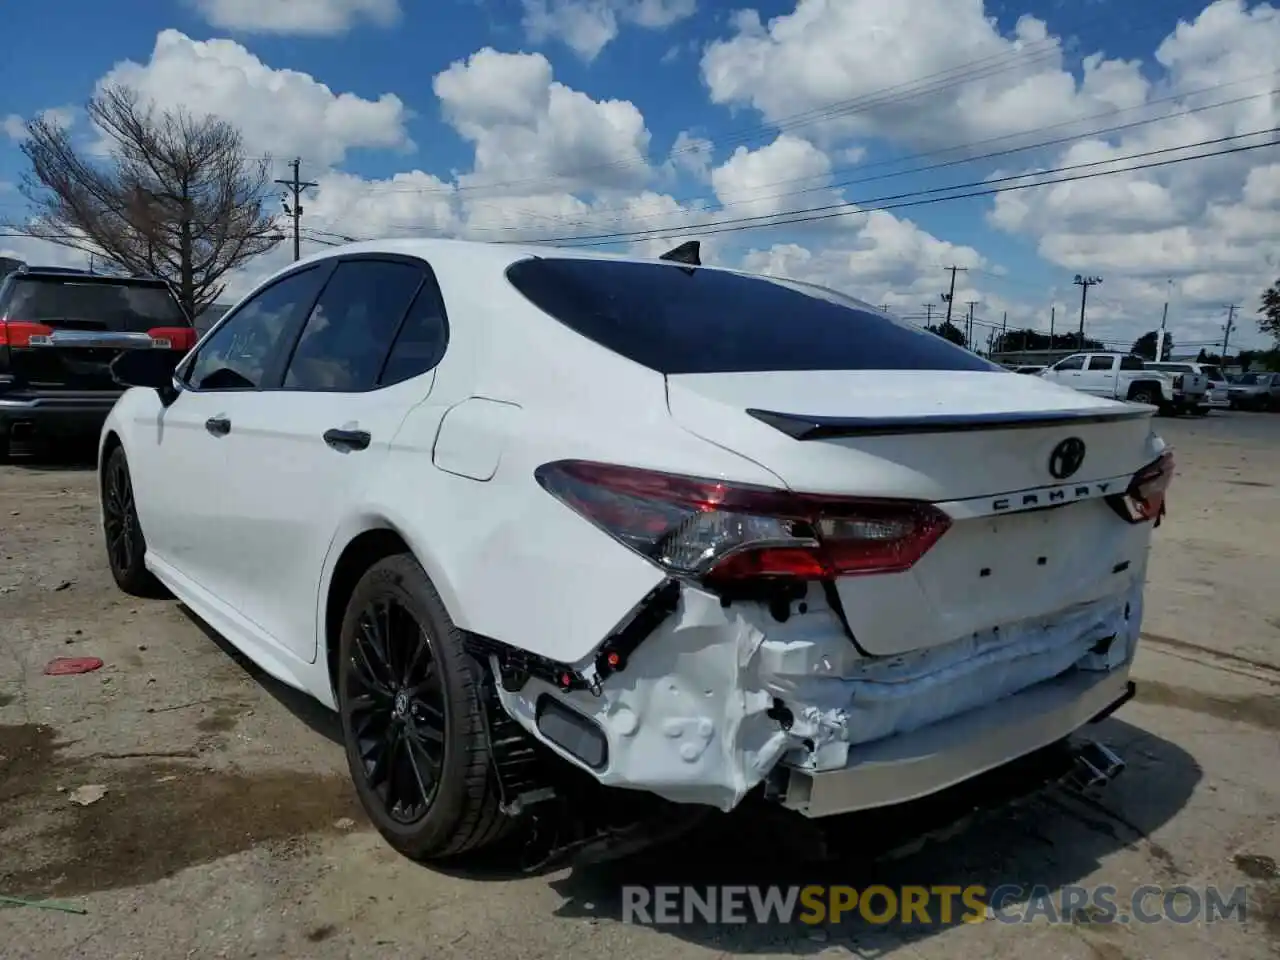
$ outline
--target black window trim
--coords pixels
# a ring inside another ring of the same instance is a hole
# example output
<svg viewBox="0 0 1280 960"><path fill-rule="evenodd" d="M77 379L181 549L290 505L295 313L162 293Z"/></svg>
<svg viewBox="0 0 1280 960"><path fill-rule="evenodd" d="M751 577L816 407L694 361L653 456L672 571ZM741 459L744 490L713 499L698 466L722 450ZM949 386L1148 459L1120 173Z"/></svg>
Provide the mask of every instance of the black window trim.
<svg viewBox="0 0 1280 960"><path fill-rule="evenodd" d="M274 383L266 389L292 393L331 393L358 394L375 392L398 384L385 385L382 381L387 365L412 310L429 280L433 287L439 304L444 333L442 349L432 365L416 376L424 376L438 366L447 352L450 330L444 297L435 272L425 259L413 255L375 251L340 255L332 258L333 265L320 291L292 332L292 339L284 363L280 366ZM327 391L284 387L283 382L312 313L323 296L337 269L342 263L370 261L398 263L416 268L422 273L419 281L394 329L381 363L373 386L362 390Z"/></svg>
<svg viewBox="0 0 1280 960"><path fill-rule="evenodd" d="M279 363L281 352L278 346L275 359L265 368L261 382L253 387L200 388L190 384L190 374L201 352L219 331L262 295L287 280L317 269L323 271L320 286L302 314L302 324L307 319L327 285L339 258L331 257L300 264L252 291L234 308L223 315L207 332L196 347L174 372L175 383L185 392L204 394L256 393L273 389L272 382L282 380L285 367ZM287 358L291 358L296 340L301 331L301 325L296 319L292 325L297 329L282 331L282 345L289 344Z"/></svg>

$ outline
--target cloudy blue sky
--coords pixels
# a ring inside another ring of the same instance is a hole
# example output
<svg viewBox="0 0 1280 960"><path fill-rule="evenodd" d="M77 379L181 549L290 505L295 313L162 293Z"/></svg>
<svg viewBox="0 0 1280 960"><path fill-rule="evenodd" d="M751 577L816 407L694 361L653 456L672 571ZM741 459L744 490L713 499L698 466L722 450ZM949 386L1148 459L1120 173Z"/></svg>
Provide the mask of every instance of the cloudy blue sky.
<svg viewBox="0 0 1280 960"><path fill-rule="evenodd" d="M1166 295L1176 341L1196 346L1220 340L1228 302L1241 305L1235 344L1261 345L1254 320L1259 293L1276 275L1280 165L1273 129L1279 126L1280 11L1266 3L1117 0L761 0L750 6L727 0L61 0L6 9L6 56L0 64L0 220L22 220L23 121L46 110L91 143L80 107L101 83L123 81L164 105L220 114L240 125L252 154L271 157L279 177L295 155L317 187L306 202L307 245L342 237L450 235L496 240L563 238L652 253L699 233L708 259L834 285L914 318L940 311L948 264L962 266L956 302L976 301L979 321L1047 329L1053 304L1060 329L1075 325L1079 302L1075 273L1101 274L1105 283L1090 292L1089 333L1124 346L1158 321ZM1011 177L1073 165L1069 176L1253 145L1261 148L1072 182L925 204L921 200L1028 182ZM79 254L0 235L0 251L42 261L79 262ZM283 248L244 271L238 290L289 255Z"/></svg>

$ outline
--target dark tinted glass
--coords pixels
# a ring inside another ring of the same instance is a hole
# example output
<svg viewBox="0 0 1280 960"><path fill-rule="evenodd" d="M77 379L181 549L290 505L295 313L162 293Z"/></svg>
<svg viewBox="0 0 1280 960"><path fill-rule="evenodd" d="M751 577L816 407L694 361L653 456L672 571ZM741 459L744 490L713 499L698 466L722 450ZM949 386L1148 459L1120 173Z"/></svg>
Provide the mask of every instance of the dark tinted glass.
<svg viewBox="0 0 1280 960"><path fill-rule="evenodd" d="M1088 358L1087 365L1087 369L1094 371L1111 371L1115 366L1116 358L1112 356L1093 356Z"/></svg>
<svg viewBox="0 0 1280 960"><path fill-rule="evenodd" d="M1120 367L1121 370L1140 370L1145 369L1145 363L1142 358L1134 356L1125 356L1121 358Z"/></svg>
<svg viewBox="0 0 1280 960"><path fill-rule="evenodd" d="M161 285L75 279L19 277L14 281L5 312L9 319L44 324L53 328L121 332L143 332L156 327L188 326L188 322L179 304L167 287Z"/></svg>
<svg viewBox="0 0 1280 960"><path fill-rule="evenodd" d="M434 279L428 274L417 295L391 350L379 382L386 387L422 374L434 368L444 355L448 334L443 301Z"/></svg>
<svg viewBox="0 0 1280 960"><path fill-rule="evenodd" d="M424 269L406 263L389 261L359 260L339 263L310 315L286 371L283 387L288 390L358 392L374 388L397 330L423 278Z"/></svg>
<svg viewBox="0 0 1280 960"><path fill-rule="evenodd" d="M1052 368L1058 371L1075 370L1079 370L1083 368L1084 358L1079 356L1067 358L1056 365Z"/></svg>
<svg viewBox="0 0 1280 960"><path fill-rule="evenodd" d="M937 336L862 309L835 292L786 281L743 276L715 270L623 261L551 258L526 260L511 266L506 273L511 283L535 305L580 334L625 357L664 374L805 370L905 369L998 371L998 367Z"/></svg>
<svg viewBox="0 0 1280 960"><path fill-rule="evenodd" d="M252 389L260 386L266 373L277 360L285 335L296 328L294 322L300 314L312 305L327 272L319 268L309 268L278 281L249 300L227 319L200 349L191 366L186 381L197 389Z"/></svg>

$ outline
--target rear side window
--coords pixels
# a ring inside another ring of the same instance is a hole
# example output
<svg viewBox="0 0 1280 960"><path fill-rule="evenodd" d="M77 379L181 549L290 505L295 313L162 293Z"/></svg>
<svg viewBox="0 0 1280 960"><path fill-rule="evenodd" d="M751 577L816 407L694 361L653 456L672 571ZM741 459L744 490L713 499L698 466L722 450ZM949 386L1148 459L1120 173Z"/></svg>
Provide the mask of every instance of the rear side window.
<svg viewBox="0 0 1280 960"><path fill-rule="evenodd" d="M836 292L787 281L744 276L711 269L662 264L567 258L539 258L521 261L508 268L507 277L514 287L537 307L575 331L618 354L663 374L688 374L768 371L891 369L996 371L1001 368L931 333L863 309Z"/></svg>
<svg viewBox="0 0 1280 960"><path fill-rule="evenodd" d="M360 392L373 389L401 322L424 278L424 271L419 267L398 261L354 260L339 263L309 317L288 366L283 385L285 390L340 392Z"/></svg>
<svg viewBox="0 0 1280 960"><path fill-rule="evenodd" d="M105 280L28 277L14 278L4 311L8 319L41 324L57 329L121 332L145 332L156 327L186 327L189 322L176 299L165 285L142 284Z"/></svg>
<svg viewBox="0 0 1280 960"><path fill-rule="evenodd" d="M1141 370L1146 369L1146 365L1142 358L1135 356L1125 356L1120 358L1120 370Z"/></svg>
<svg viewBox="0 0 1280 960"><path fill-rule="evenodd" d="M443 357L448 339L448 329L442 297L433 277L428 274L423 283L396 338L379 379L379 386L390 386L420 375L434 368Z"/></svg>
<svg viewBox="0 0 1280 960"><path fill-rule="evenodd" d="M1091 371L1111 371L1115 366L1116 358L1111 356L1096 356L1088 357L1087 365L1087 369Z"/></svg>

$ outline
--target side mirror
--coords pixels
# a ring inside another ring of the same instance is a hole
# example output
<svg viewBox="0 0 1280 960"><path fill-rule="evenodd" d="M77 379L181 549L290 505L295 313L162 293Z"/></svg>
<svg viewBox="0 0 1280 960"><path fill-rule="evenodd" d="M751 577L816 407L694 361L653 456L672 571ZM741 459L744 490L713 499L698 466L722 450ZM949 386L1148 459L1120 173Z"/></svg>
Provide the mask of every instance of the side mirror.
<svg viewBox="0 0 1280 960"><path fill-rule="evenodd" d="M118 383L127 387L142 387L156 389L163 405L167 407L175 401L179 392L174 375L177 362L173 351L138 349L123 351L110 365L111 374Z"/></svg>

